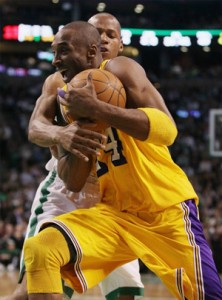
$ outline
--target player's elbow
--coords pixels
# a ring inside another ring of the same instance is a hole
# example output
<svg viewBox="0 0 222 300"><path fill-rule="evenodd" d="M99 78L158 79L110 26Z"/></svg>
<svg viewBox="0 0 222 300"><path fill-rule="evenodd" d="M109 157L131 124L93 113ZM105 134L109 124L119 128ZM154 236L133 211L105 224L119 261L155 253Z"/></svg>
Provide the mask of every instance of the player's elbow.
<svg viewBox="0 0 222 300"><path fill-rule="evenodd" d="M28 141L32 143L35 143L35 131L31 128L33 127L29 127L28 130Z"/></svg>
<svg viewBox="0 0 222 300"><path fill-rule="evenodd" d="M36 136L37 128L36 123L31 120L29 123L28 130L28 138L29 142L34 143L36 143Z"/></svg>

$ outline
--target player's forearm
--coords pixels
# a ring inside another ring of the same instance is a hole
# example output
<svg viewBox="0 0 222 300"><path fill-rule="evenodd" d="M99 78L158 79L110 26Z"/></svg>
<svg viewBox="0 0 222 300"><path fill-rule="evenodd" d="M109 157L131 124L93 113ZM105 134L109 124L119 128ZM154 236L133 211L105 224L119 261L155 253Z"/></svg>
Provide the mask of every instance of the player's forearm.
<svg viewBox="0 0 222 300"><path fill-rule="evenodd" d="M107 123L112 127L114 127L139 140L146 140L149 132L149 121L146 115L142 111L135 109L124 109L117 107L101 102L99 106L99 109L95 109L93 114L94 114L96 120L101 120Z"/></svg>
<svg viewBox="0 0 222 300"><path fill-rule="evenodd" d="M95 118L102 121L107 122L110 126L118 129L135 138L143 141L147 139L149 132L149 120L144 112L137 109L126 109L108 105L104 103L100 103L99 110L95 110Z"/></svg>
<svg viewBox="0 0 222 300"><path fill-rule="evenodd" d="M29 127L28 134L28 138L30 142L34 143L42 147L49 147L55 145L59 143L59 133L61 129L61 127L56 125L49 124L45 124L39 121L34 121Z"/></svg>
<svg viewBox="0 0 222 300"><path fill-rule="evenodd" d="M58 168L57 167L59 177L62 179L66 187L69 191L76 192L80 192L85 184L88 177L90 173L92 165L92 158L91 156L88 162L86 162L74 155L65 151L60 147L58 147L59 151Z"/></svg>
<svg viewBox="0 0 222 300"><path fill-rule="evenodd" d="M159 110L154 108L132 109L122 109L102 103L101 103L98 110L95 110L95 118L98 120L106 121L109 125L118 129L137 139L142 140L146 140L151 143L168 146L173 143L177 135L177 130L175 125L173 121L166 114Z"/></svg>

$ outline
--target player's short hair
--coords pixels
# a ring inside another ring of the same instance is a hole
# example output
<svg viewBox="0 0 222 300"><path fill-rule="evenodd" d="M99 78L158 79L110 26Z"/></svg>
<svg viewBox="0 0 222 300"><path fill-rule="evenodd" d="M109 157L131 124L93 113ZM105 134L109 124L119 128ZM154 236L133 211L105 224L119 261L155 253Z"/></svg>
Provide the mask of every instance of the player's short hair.
<svg viewBox="0 0 222 300"><path fill-rule="evenodd" d="M87 43L88 45L95 44L98 46L100 46L101 42L101 38L99 33L97 29L91 24L87 22L83 21L74 21L72 22L67 24L61 29L64 30L73 30L73 38L76 44L82 45L83 43Z"/></svg>

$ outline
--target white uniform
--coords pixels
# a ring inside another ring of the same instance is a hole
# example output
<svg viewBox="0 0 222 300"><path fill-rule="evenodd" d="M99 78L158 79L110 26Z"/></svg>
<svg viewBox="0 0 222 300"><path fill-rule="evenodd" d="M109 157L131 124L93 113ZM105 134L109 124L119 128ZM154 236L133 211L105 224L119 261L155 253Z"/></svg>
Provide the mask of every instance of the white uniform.
<svg viewBox="0 0 222 300"><path fill-rule="evenodd" d="M46 220L65 213L81 208L87 208L93 206L98 200L99 195L98 194L97 185L93 182L88 184L92 186L88 186L79 193L73 193L68 191L65 187L63 182L57 174L57 160L52 157L50 161L47 163L46 168L49 172L45 179L40 184L37 190L31 209L31 216L30 216L26 234L26 238L36 235L38 233L41 226ZM144 287L141 281L139 270L139 264L137 259L131 262L126 264L115 270L101 282L100 287L103 294L107 300L111 300L115 299L120 295L134 295L136 299L140 299L144 293ZM20 267L20 272L19 281L20 283L24 275L25 269L24 265L23 252L22 253ZM64 294L70 298L71 298L73 292L71 288L67 287L64 283Z"/></svg>

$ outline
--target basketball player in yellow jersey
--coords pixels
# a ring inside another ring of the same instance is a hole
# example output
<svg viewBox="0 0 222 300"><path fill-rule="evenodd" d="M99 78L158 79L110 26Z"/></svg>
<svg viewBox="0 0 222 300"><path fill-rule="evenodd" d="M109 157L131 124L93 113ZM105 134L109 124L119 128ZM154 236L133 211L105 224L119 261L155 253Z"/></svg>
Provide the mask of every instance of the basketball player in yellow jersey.
<svg viewBox="0 0 222 300"><path fill-rule="evenodd" d="M37 137L36 143L46 143L42 146L47 146L47 142L52 146L55 142L54 140L52 144L52 136L59 135L58 140L62 143L64 147L73 147L70 142L75 134L75 125L63 127L54 125L47 130L47 124L52 125L52 120L54 124L57 102L55 98L57 94L57 87L63 87L64 82L60 73L56 73L48 77L43 88L42 94L38 100L37 104L32 116L32 122L30 123L31 135L34 140ZM87 199L72 203L65 193L66 189L61 186L61 181L56 173L54 165L50 170L49 167L53 164L51 159L47 165L49 173L45 179L41 183L36 193L32 208L32 213L29 220L29 225L26 236L32 236L36 234L41 221L50 217L76 209L76 204L82 207L87 207ZM140 278L138 262L136 260L117 269L100 284L103 296L108 300L130 300L139 299L143 293L143 285ZM100 23L106 28L100 32L102 40L102 47L101 51L104 58L111 58L116 57L118 53L122 51L123 46L121 41L120 24L114 16L105 13L101 13L90 19L89 22L99 18L101 19ZM9 296L0 297L0 300L26 300L28 296L27 297L25 274L23 259L21 259L21 266L19 280L16 290ZM43 200L42 189L47 186L48 195ZM69 294L70 290L66 287L64 296ZM39 130L42 121L44 128ZM38 208L38 214L34 213L37 206ZM52 129L56 132L52 135ZM89 187L85 187L87 192ZM91 133L88 130L88 135ZM42 212L40 213L40 206Z"/></svg>
<svg viewBox="0 0 222 300"><path fill-rule="evenodd" d="M83 118L107 122L111 126L106 131L107 145L97 158L97 173L100 183L101 201L93 208L77 210L57 217L47 223L38 235L27 240L25 244L25 260L27 271L29 300L61 299L61 287L54 283L59 281L61 274L70 285L80 293L97 284L117 267L138 257L161 279L177 299L200 300L222 300L222 286L213 260L211 251L204 237L203 230L198 217L198 197L184 172L173 162L167 147L173 143L177 134L177 130L162 98L148 80L142 67L132 60L125 57L111 59L106 65L106 69L118 76L124 85L127 95L127 109L114 107L97 99L90 76L87 84L84 88L69 89L59 101L68 106L70 115L74 111ZM82 188L93 164L93 157L88 156L88 162L59 148L59 157L58 170L68 189L78 192ZM57 58L60 42L65 40L69 44L68 26L56 36L53 48ZM62 59L63 65L68 66L69 57ZM68 79L69 71L68 67L63 75ZM77 171L77 167L81 169L81 173Z"/></svg>

